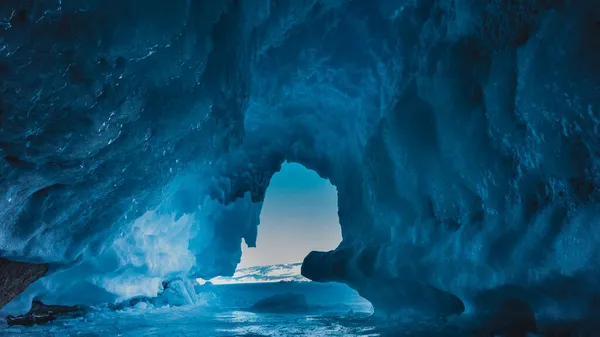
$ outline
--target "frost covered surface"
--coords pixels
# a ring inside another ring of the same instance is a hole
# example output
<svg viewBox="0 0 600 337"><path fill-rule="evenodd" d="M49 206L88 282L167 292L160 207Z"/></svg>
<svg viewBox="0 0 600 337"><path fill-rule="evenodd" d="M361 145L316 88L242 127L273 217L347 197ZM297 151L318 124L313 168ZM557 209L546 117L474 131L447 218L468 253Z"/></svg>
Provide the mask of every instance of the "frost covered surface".
<svg viewBox="0 0 600 337"><path fill-rule="evenodd" d="M595 0L473 1L469 0L353 1L335 0L289 1L146 1L142 8L137 0L105 1L96 0L28 2L7 0L0 9L0 256L15 260L50 263L53 270L13 303L15 311L35 295L45 302L67 302L74 289L84 289L90 303L158 292L160 281L182 275L205 278L232 274L240 258L240 240L254 246L261 204L269 179L286 159L314 170L337 187L343 241L335 251L308 255L302 273L313 280L347 282L380 311L390 313L405 308L432 315L487 311L514 297L527 305L539 316L577 318L597 309L600 248L599 242L598 174L600 103L599 33L600 7Z"/></svg>

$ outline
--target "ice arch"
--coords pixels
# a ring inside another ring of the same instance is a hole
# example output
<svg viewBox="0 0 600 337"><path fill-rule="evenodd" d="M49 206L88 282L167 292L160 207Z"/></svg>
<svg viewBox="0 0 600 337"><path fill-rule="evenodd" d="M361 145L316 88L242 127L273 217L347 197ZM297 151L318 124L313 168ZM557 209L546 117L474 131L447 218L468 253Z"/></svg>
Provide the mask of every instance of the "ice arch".
<svg viewBox="0 0 600 337"><path fill-rule="evenodd" d="M302 272L314 280L340 280L353 286L380 311L391 312L405 308L436 315L483 311L515 298L540 315L580 317L597 309L600 246L598 242L598 138L600 83L598 32L600 9L594 0L469 1L465 0L367 1L320 0L306 1L147 1L142 9L137 1L72 1L35 3L7 0L0 9L0 93L0 256L13 260L50 264L50 275L38 281L68 292L67 277L57 278L56 270L73 271L91 289L126 296L153 288L145 286L176 274L206 277L232 272L240 258L240 241L255 242L257 222L268 181L284 161L299 162L336 185L343 241L334 252L308 255ZM169 260L174 248L186 258L168 264L147 262Z"/></svg>
<svg viewBox="0 0 600 337"><path fill-rule="evenodd" d="M260 222L256 247L252 248L242 243L242 257L238 268L266 265L301 262L310 251L327 251L334 250L342 240L337 210L337 190L326 180L321 178L315 173L296 163L285 163L279 172L273 176L267 189L260 217Z"/></svg>

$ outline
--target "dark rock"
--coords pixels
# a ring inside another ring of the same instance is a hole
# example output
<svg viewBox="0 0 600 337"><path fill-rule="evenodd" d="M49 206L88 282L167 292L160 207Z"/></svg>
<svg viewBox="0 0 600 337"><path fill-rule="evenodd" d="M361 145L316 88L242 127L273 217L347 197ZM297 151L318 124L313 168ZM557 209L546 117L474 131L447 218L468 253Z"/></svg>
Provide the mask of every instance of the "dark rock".
<svg viewBox="0 0 600 337"><path fill-rule="evenodd" d="M19 262L15 262L0 258L0 309L3 307L14 298L21 293L32 283L46 274L48 270L48 264L34 264Z"/></svg>
<svg viewBox="0 0 600 337"><path fill-rule="evenodd" d="M73 317L80 316L83 312L83 308L76 306L46 305L38 301L33 301L31 310L27 314L16 316L9 316L6 318L8 325L12 326L16 325L29 326L47 323L52 321L59 317Z"/></svg>

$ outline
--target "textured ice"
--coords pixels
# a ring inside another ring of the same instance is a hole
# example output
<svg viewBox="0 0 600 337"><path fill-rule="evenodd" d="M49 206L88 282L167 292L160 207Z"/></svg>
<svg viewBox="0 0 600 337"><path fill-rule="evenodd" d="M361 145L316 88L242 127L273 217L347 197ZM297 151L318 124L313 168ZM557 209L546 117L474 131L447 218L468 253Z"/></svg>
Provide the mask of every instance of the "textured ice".
<svg viewBox="0 0 600 337"><path fill-rule="evenodd" d="M406 308L430 315L489 312L515 299L530 307L537 317L579 318L598 309L600 245L598 186L600 103L599 33L600 7L596 0L439 0L175 1L149 0L141 8L136 0L105 1L87 0L30 2L4 0L0 10L0 256L15 260L51 263L51 273L31 286L25 294L11 303L11 310L26 306L34 296L48 303L68 304L75 301L74 293L88 295L77 300L90 303L158 293L162 281L182 276L207 278L232 274L240 258L240 240L254 246L261 204L270 178L285 161L300 163L336 185L343 241L335 251L311 253L302 264L303 274L312 280L345 282L373 303L379 312L390 313Z"/></svg>
<svg viewBox="0 0 600 337"><path fill-rule="evenodd" d="M196 244L196 250L208 249L215 244L214 234L202 228L194 228L194 217L186 214L177 219L171 214L163 215L156 211L149 211L134 221L128 232L119 236L98 256L80 261L68 268L59 268L48 276L39 280L33 284L18 298L7 305L2 311L14 314L28 311L31 300L35 297L46 303L69 305L82 304L91 305L118 302L137 296L156 297L162 289L162 283L175 277L188 275L195 266L207 266L203 271L210 275L222 273L220 265L211 259L211 253L215 260L231 258L227 253L220 257L221 251L217 249L205 254L203 262L196 263L195 257L188 247L191 241ZM218 212L222 214L229 212L235 213L236 204L244 204L244 198ZM226 267L239 261L239 251L232 262L222 263ZM209 202L204 207L209 208L213 202ZM198 221L197 225L207 223ZM220 221L226 219L224 214Z"/></svg>

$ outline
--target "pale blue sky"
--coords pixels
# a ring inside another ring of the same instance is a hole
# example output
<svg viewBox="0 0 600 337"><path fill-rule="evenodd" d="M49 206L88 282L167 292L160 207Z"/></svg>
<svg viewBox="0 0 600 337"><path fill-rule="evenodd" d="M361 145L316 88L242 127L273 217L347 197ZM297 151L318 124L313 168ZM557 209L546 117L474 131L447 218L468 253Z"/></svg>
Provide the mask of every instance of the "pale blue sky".
<svg viewBox="0 0 600 337"><path fill-rule="evenodd" d="M328 251L336 248L341 241L341 231L337 214L337 193L335 188L328 180L320 178L315 172L307 169L303 166L295 163L285 163L280 171L274 175L267 190L258 228L257 248L249 248L242 242L242 259L239 268L261 265L300 262L312 250Z"/></svg>

